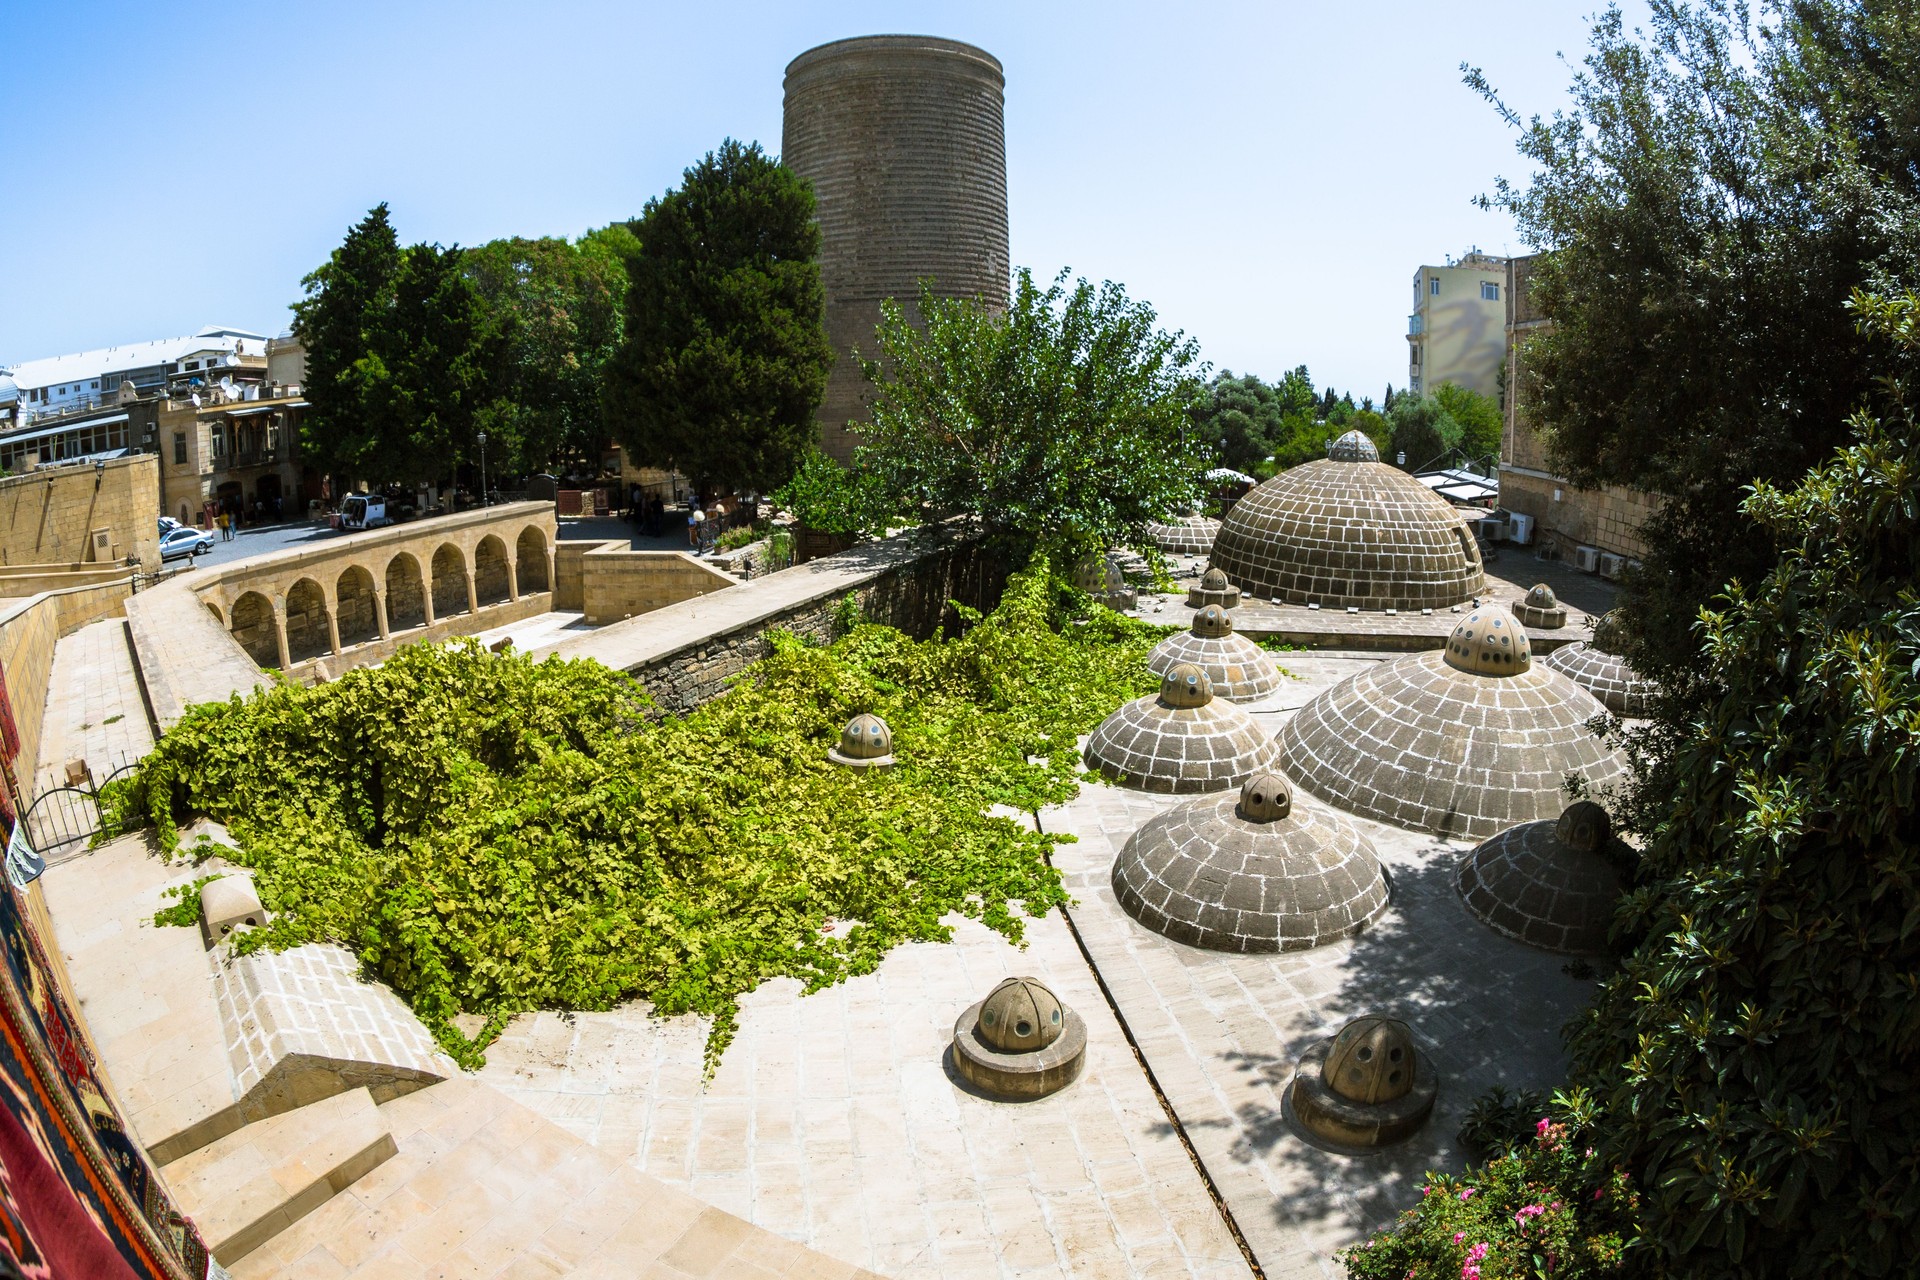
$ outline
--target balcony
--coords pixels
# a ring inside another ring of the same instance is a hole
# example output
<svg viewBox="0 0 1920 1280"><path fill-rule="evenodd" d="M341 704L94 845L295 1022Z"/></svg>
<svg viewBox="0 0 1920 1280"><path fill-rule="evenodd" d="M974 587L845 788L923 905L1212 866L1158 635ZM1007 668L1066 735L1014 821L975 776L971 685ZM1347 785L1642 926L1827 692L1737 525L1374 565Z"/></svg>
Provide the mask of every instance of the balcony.
<svg viewBox="0 0 1920 1280"><path fill-rule="evenodd" d="M1407 335L1410 339L1420 335L1424 332L1424 315L1417 313L1409 316L1408 321Z"/></svg>

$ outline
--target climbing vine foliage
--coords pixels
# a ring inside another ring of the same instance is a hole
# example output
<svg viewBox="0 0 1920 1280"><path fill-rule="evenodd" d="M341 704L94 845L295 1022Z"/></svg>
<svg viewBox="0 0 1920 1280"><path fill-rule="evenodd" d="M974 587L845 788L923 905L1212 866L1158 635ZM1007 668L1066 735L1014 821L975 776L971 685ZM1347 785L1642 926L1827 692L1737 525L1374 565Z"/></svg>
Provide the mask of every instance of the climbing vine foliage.
<svg viewBox="0 0 1920 1280"><path fill-rule="evenodd" d="M1047 856L1054 838L987 811L996 804L1028 810L1070 797L1077 785L1076 736L1149 683L1142 661L1157 633L1100 609L1067 625L1063 594L1040 565L1012 581L999 607L955 639L916 642L894 629L862 624L825 649L776 633L773 654L727 694L682 717L661 717L634 681L593 662L491 655L474 642L411 646L386 663L311 689L285 684L192 711L108 799L110 832L152 823L173 849L178 825L203 815L227 824L274 919L242 944L277 948L324 940L352 948L372 975L390 984L459 1059L476 1064L484 1040L514 1012L535 1008L602 1009L640 997L661 1013L710 1015L709 1072L734 1031L737 998L771 977L792 976L812 991L869 970L898 942L947 939L952 912L975 917L1017 942L1024 916L1039 916L1066 898ZM847 719L873 711L893 727L899 766L887 772L843 770L825 759ZM467 1012L488 1016L489 1030L470 1042L451 1023Z"/></svg>

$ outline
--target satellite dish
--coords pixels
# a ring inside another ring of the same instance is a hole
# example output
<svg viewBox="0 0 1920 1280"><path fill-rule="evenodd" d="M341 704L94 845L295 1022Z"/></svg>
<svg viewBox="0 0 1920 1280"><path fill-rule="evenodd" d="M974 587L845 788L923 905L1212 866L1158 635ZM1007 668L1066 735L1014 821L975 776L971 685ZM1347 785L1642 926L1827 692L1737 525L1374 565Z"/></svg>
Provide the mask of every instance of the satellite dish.
<svg viewBox="0 0 1920 1280"><path fill-rule="evenodd" d="M197 408L201 406L201 400L198 392L193 392L190 396L191 403Z"/></svg>

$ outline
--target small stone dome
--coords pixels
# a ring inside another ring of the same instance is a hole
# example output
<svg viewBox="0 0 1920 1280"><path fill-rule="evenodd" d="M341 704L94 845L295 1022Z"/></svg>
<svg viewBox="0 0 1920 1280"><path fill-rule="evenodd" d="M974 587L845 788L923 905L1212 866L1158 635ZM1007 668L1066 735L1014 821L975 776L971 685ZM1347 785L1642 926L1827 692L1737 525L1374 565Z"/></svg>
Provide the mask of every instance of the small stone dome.
<svg viewBox="0 0 1920 1280"><path fill-rule="evenodd" d="M1346 432L1330 442L1327 449L1327 456L1329 460L1349 462L1380 462L1380 456L1377 448L1371 439L1355 428Z"/></svg>
<svg viewBox="0 0 1920 1280"><path fill-rule="evenodd" d="M1524 601L1528 606L1539 609L1551 609L1558 606L1557 598L1549 585L1544 583L1538 583L1528 591Z"/></svg>
<svg viewBox="0 0 1920 1280"><path fill-rule="evenodd" d="M1253 489L1229 510L1214 544L1211 561L1235 584L1254 597L1330 608L1395 609L1444 608L1470 599L1484 590L1484 574L1475 540L1458 510L1409 474L1375 460L1342 461L1331 457L1294 466Z"/></svg>
<svg viewBox="0 0 1920 1280"><path fill-rule="evenodd" d="M1001 982L984 1000L979 1017L979 1035L989 1046L1002 1053L1032 1052L1046 1047L1059 1038L1064 1028L1064 1008L1050 989L1036 979L1028 977L1010 977Z"/></svg>
<svg viewBox="0 0 1920 1280"><path fill-rule="evenodd" d="M1207 705L1214 699L1211 682L1204 670L1192 663L1175 664L1162 678L1160 699L1170 707L1183 708L1195 708Z"/></svg>
<svg viewBox="0 0 1920 1280"><path fill-rule="evenodd" d="M1585 689L1615 715L1625 718L1648 716L1657 690L1653 683L1640 677L1624 658L1600 648L1598 644L1581 641L1561 646L1546 655L1542 664L1563 674Z"/></svg>
<svg viewBox="0 0 1920 1280"><path fill-rule="evenodd" d="M1465 905L1480 921L1502 935L1544 950L1562 954L1591 955L1606 952L1610 927L1624 889L1621 875L1608 851L1617 847L1606 810L1591 801L1580 801L1568 806L1557 819L1529 822L1504 830L1476 847L1458 862L1455 885Z"/></svg>
<svg viewBox="0 0 1920 1280"><path fill-rule="evenodd" d="M1150 818L1127 840L1114 862L1109 880L1119 905L1142 926L1184 945L1236 953L1275 953L1308 949L1356 934L1386 910L1390 893L1372 844L1353 821L1324 806L1294 797L1284 777L1265 768L1256 770L1235 792L1199 797Z"/></svg>
<svg viewBox="0 0 1920 1280"><path fill-rule="evenodd" d="M1163 523L1148 523L1147 535L1162 552L1178 555L1205 555L1210 551L1220 528L1219 520L1195 514L1185 514Z"/></svg>
<svg viewBox="0 0 1920 1280"><path fill-rule="evenodd" d="M1280 684L1280 670L1268 654L1253 642L1235 633L1229 610L1217 604L1209 604L1195 613L1190 631L1176 633L1161 640L1148 655L1147 666L1151 672L1165 677L1175 665L1186 663L1201 667L1211 682L1215 696L1236 702L1253 702L1268 696Z"/></svg>
<svg viewBox="0 0 1920 1280"><path fill-rule="evenodd" d="M1571 773L1598 790L1626 777L1626 761L1587 727L1603 710L1590 694L1548 664L1502 664L1497 678L1460 668L1457 653L1431 650L1373 665L1317 696L1279 728L1280 767L1298 787L1342 809L1399 827L1482 840L1519 822L1557 819L1565 804L1563 784ZM1475 645L1486 628L1476 628Z"/></svg>
<svg viewBox="0 0 1920 1280"><path fill-rule="evenodd" d="M1239 606L1241 599L1241 589L1230 582L1225 574L1217 568L1210 567L1203 575L1198 586L1188 589L1187 605L1195 609L1213 606L1229 609Z"/></svg>
<svg viewBox="0 0 1920 1280"><path fill-rule="evenodd" d="M1531 663L1530 641L1516 619L1502 605L1490 603L1476 609L1455 626L1445 648L1445 660L1449 666L1461 671L1494 676L1512 676L1529 670Z"/></svg>
<svg viewBox="0 0 1920 1280"><path fill-rule="evenodd" d="M1592 646L1604 653L1618 655L1623 652L1625 640L1625 629L1624 618L1620 610L1614 609L1605 614L1595 623Z"/></svg>
<svg viewBox="0 0 1920 1280"><path fill-rule="evenodd" d="M1523 601L1514 608L1515 615L1524 626L1554 629L1565 625L1567 616L1565 608L1560 605L1551 587L1545 583L1539 583L1530 589Z"/></svg>
<svg viewBox="0 0 1920 1280"><path fill-rule="evenodd" d="M1350 1101L1373 1106L1408 1095L1415 1083L1416 1057L1411 1031L1405 1023L1393 1018L1369 1016L1353 1020L1335 1038L1324 1067L1324 1079L1333 1092Z"/></svg>
<svg viewBox="0 0 1920 1280"><path fill-rule="evenodd" d="M1288 817L1292 807L1291 787L1280 774L1262 771L1250 777L1242 785L1237 811L1241 817L1251 822L1262 823L1272 822Z"/></svg>
<svg viewBox="0 0 1920 1280"><path fill-rule="evenodd" d="M1230 584L1226 576L1220 569L1211 567L1203 574L1201 581L1201 589L1208 591L1224 591Z"/></svg>
<svg viewBox="0 0 1920 1280"><path fill-rule="evenodd" d="M838 745L829 750L829 758L836 763L853 767L883 767L893 762L893 742L890 729L881 718L868 713L862 713L852 718L844 728Z"/></svg>
<svg viewBox="0 0 1920 1280"><path fill-rule="evenodd" d="M1107 565L1104 556L1090 555L1080 560L1074 567L1073 584L1080 591L1093 595L1102 594L1106 588L1106 573Z"/></svg>

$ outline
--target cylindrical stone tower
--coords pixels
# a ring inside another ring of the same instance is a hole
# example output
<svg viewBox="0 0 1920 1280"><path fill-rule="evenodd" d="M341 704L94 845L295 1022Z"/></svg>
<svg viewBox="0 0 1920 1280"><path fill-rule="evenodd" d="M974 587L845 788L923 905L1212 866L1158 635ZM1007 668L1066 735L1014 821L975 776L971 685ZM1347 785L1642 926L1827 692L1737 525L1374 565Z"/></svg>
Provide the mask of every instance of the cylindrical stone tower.
<svg viewBox="0 0 1920 1280"><path fill-rule="evenodd" d="M814 184L823 239L822 262L827 331L836 355L819 415L824 450L846 462L856 442L846 423L865 418L866 386L851 351L873 358L881 301L893 297L909 305L929 277L938 296L983 298L1004 307L1009 275L1002 66L992 55L965 43L930 37L880 34L832 42L802 53L786 69L782 161Z"/></svg>

